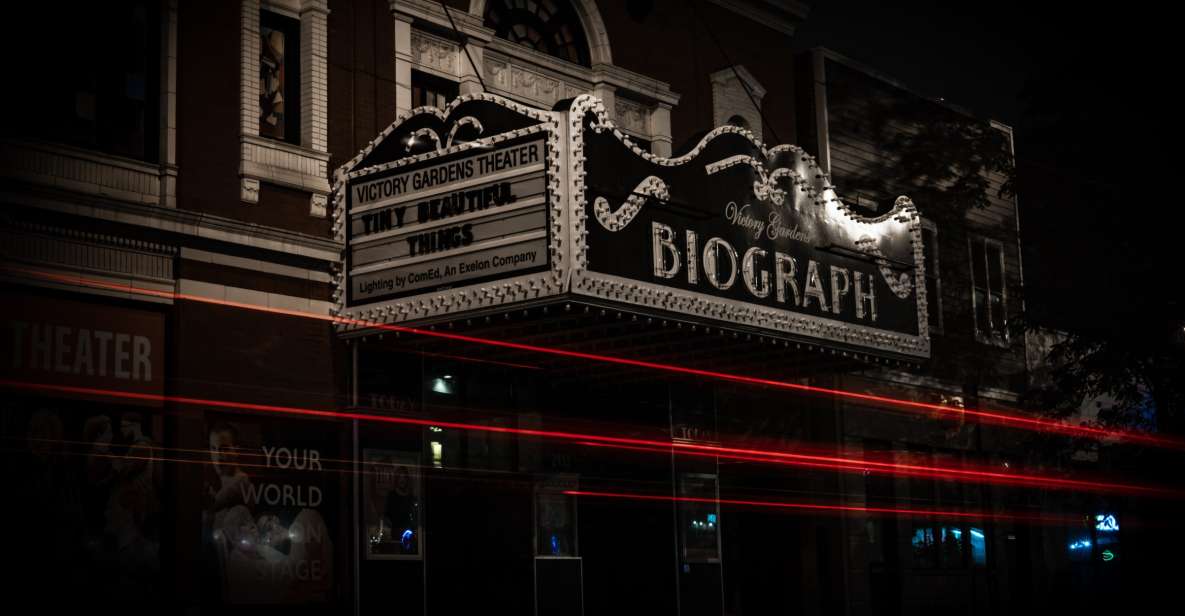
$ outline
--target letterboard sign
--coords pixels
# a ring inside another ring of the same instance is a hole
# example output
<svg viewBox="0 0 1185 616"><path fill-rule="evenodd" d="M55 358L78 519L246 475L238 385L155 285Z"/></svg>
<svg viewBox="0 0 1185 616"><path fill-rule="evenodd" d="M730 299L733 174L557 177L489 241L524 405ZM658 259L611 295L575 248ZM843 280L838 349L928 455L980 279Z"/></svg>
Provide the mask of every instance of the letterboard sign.
<svg viewBox="0 0 1185 616"><path fill-rule="evenodd" d="M491 95L477 94L458 98L445 109L420 108L397 121L369 148L339 171L338 204L345 203L336 221L338 237L345 243L344 283L338 287L338 303L344 314L370 320L399 321L533 298L559 291L558 266L550 221L564 217L554 194L557 184L557 123L552 113L531 109Z"/></svg>

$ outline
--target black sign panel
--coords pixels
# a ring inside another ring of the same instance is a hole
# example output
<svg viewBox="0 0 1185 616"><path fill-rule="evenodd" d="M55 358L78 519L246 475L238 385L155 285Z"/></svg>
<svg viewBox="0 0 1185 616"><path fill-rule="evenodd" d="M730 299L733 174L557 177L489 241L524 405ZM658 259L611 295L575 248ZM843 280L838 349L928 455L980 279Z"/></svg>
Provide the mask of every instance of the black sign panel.
<svg viewBox="0 0 1185 616"><path fill-rule="evenodd" d="M749 324L761 327L770 314L810 334L812 324L825 324L830 331L845 324L919 337L919 305L915 281L921 272L915 259L916 225L911 212L896 211L883 219L858 219L839 202L809 158L791 145L764 150L739 131L717 128L687 155L673 159L648 158L633 150L591 111L583 119L587 264L588 271L729 301L717 317L731 321L728 312L758 314ZM753 305L776 310L746 311Z"/></svg>

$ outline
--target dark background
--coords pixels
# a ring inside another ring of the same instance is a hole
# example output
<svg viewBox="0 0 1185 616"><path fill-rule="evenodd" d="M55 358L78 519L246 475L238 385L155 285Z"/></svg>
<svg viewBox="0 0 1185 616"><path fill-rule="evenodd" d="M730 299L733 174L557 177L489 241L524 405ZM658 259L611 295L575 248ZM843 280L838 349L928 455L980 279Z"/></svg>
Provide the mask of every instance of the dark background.
<svg viewBox="0 0 1185 616"><path fill-rule="evenodd" d="M1157 5L1136 3L1100 7L1082 3L1034 2L950 3L937 0L875 2L852 0L818 0L796 36L803 49L822 45L893 77L920 93L966 108L982 118L998 120L1014 128L1027 312L1032 320L1065 328L1117 332L1140 320L1185 324L1181 300L1179 235L1183 216L1171 190L1176 171L1177 110L1173 105L1175 83L1174 20Z"/></svg>

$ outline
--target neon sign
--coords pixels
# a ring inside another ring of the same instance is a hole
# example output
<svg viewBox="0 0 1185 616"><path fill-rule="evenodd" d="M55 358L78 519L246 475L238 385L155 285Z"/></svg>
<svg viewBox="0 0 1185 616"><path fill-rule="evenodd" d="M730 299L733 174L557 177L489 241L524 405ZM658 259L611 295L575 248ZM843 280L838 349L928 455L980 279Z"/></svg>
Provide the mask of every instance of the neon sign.
<svg viewBox="0 0 1185 616"><path fill-rule="evenodd" d="M1095 527L1098 532L1115 532L1119 531L1119 526L1116 517L1112 514L1098 514L1096 517L1096 523Z"/></svg>

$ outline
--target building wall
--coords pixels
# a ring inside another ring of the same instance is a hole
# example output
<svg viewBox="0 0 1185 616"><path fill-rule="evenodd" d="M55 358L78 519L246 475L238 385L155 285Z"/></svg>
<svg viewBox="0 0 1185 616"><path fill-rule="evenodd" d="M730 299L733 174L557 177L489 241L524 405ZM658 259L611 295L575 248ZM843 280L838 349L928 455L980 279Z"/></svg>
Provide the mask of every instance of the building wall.
<svg viewBox="0 0 1185 616"><path fill-rule="evenodd" d="M263 179L249 191L243 171L244 70L252 70L239 41L253 3L162 2L161 93L165 156L157 163L132 162L48 144L5 141L4 201L56 239L83 230L84 262L66 267L25 259L49 272L84 273L231 305L177 299L157 309L169 316L168 395L331 410L349 406L350 352L326 322L277 314L288 309L328 315L331 276L341 247L330 239L331 213L312 208L324 187ZM789 8L769 14L771 3L699 2L700 21L678 0L658 0L645 15L633 15L616 2L582 3L599 8L614 65L577 67L499 42L481 22L479 2L448 2L489 89L542 108L587 91L602 96L627 132L666 154L693 143L716 123L714 74L736 65L762 87L762 139L795 143L829 156L833 180L845 198L848 182L886 163L883 144L868 129L872 100L913 95L846 62L827 63L827 83L845 82L858 96L817 97L814 72L793 71L792 27L804 16ZM853 613L871 612L888 591L903 608L939 602L956 608L972 597L1007 589L1007 528L993 534L999 557L989 574L972 570L914 573L886 561L909 550L907 525L866 525L816 517L792 521L738 509L728 512L722 563L703 578L720 587L709 596L731 613L757 613L771 602L804 613L835 613L843 600ZM326 148L296 153L308 160L327 157L325 180L409 107L413 70L453 82L461 94L481 88L440 4L423 0L328 2L326 54ZM1015 203L994 195L1001 178L992 177L990 205L953 220L941 216L942 203L917 203L923 214L939 220L943 331L932 336L934 361L917 371L875 370L819 377L815 384L935 401L962 397L968 405L1013 405L1024 368L1023 338L1000 347L975 341L970 305L967 234L981 234L1003 243L1009 310L1019 310L1022 297ZM493 553L474 553L473 561L365 564L354 579L350 501L341 497L334 532L338 573L332 599L340 606L355 601L355 580L365 587L361 606L382 612L389 576L421 576L402 590L434 606L477 607L493 596L497 605L518 612L530 610L532 554L528 553L530 481L487 483L474 474L458 484L439 474L426 479L439 507L466 508L475 490L488 498L506 531ZM723 434L761 424L786 437L857 451L883 445L903 459L912 445L975 458L993 447L1015 447L1009 436L957 423L937 432L930 418L913 420L834 402L795 403L772 395L751 396L722 386L701 392ZM693 578L679 578L669 507L643 505L630 510L641 522L624 533L639 546L635 553L614 543L622 536L610 531L622 510L613 504L581 501L579 514L589 530L583 547L588 613L614 611L622 594L649 611L671 611L679 601L696 606ZM211 581L203 578L201 528L203 471L196 465L169 469L175 542L167 544L175 606L196 606L210 595ZM521 473L574 471L624 481L638 478L637 459L627 456L607 461L586 454L574 463L536 460L573 458L519 444L505 451L469 442L465 450L485 450L479 469ZM614 415L670 437L671 384L647 382L663 395L622 404L622 390L593 391L568 410L575 416ZM487 370L483 405L505 389L498 408L524 411L513 425L566 427L553 413L574 390L547 391L547 383L496 379ZM762 474L738 466L719 471L722 482L765 481L771 489L846 493L854 505L885 497L859 476ZM171 402L160 424L165 445L205 451L215 409ZM486 593L467 594L422 581L488 574ZM424 447L422 433L394 430L362 437L376 446L400 440L408 448ZM346 425L333 423L323 436L340 458L348 457ZM114 270L96 267L97 256L114 250L139 257ZM93 287L66 284L65 290L101 302L129 301L96 293ZM638 577L622 560L664 572L661 584ZM888 186L865 197L882 205L910 187ZM733 88L722 101L748 113L749 98ZM673 465L648 469L652 482L672 482ZM275 7L298 14L317 2L277 2ZM464 551L470 548L440 532L432 541ZM316 431L315 420L292 421L293 433ZM788 406L809 419L798 425L783 418ZM900 479L890 492L908 498L912 486ZM414 376L428 369L422 358L405 364ZM351 483L338 479L339 495L350 495ZM393 394L424 385L418 378ZM1036 554L1043 539L1038 536L1027 549ZM705 23L725 47L717 48ZM14 283L45 285L25 277ZM458 515L448 523L466 528ZM744 434L760 443L765 434Z"/></svg>
<svg viewBox="0 0 1185 616"><path fill-rule="evenodd" d="M806 147L827 164L838 193L848 203L873 215L887 211L899 195L911 196L936 237L935 249L941 277L940 302L929 301L930 310L940 307L940 319L931 319L931 360L916 371L865 370L842 376L843 389L875 393L901 399L987 409L1015 409L1026 384L1025 336L1013 331L1006 341L986 339L977 333L972 302L971 237L985 237L1002 245L1008 318L1015 321L1023 310L1022 274L1015 198L999 193L1005 177L997 172L985 172L987 205L970 208L939 190L910 183L901 168L901 136L918 134L919 126L903 119L905 112L926 122L990 124L939 101L932 101L868 67L824 49L800 54L797 63L801 81L815 82L799 98L800 134L810 136ZM919 521L905 518L845 521L849 607L852 613L910 613L938 606L958 610L986 604L997 610L1041 600L1032 590L1048 582L1036 565L1018 580L1017 562L1041 557L1043 529L981 520L965 528L986 532L987 561L979 567L965 557L960 565L931 564L916 555L912 539ZM845 402L840 417L847 452L916 465L929 463L998 465L1023 458L1029 435L938 416L909 416ZM1022 491L993 487L961 486L939 480L844 477L844 496L855 504L919 502L944 507L979 507L983 502L1027 508L1040 506ZM993 122L990 130L999 130L1010 148L1011 131Z"/></svg>
<svg viewBox="0 0 1185 616"><path fill-rule="evenodd" d="M670 84L670 88L681 95L679 103L671 112L671 125L675 148L693 146L703 132L715 128L711 74L737 64L748 70L767 92L761 100L762 112L770 124L759 137L769 144L796 143L795 117L795 76L791 69L793 35L713 2L698 2L696 12L689 10L687 3L676 0L658 0L650 13L638 20L609 1L600 3L611 40L621 42L614 47L614 62L627 69L658 78ZM735 110L749 110L753 105L743 90L734 90L729 105ZM624 44L626 41L648 41L643 45Z"/></svg>

